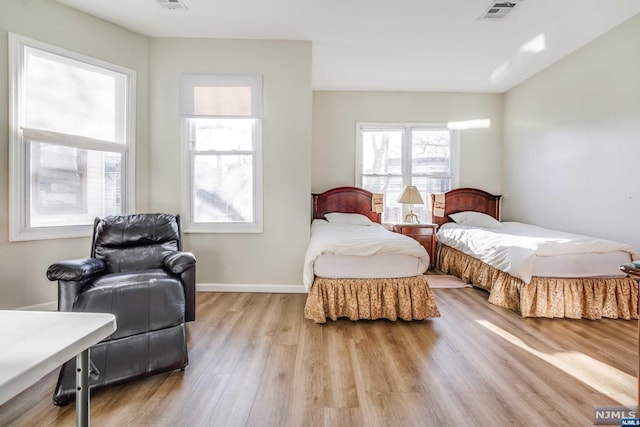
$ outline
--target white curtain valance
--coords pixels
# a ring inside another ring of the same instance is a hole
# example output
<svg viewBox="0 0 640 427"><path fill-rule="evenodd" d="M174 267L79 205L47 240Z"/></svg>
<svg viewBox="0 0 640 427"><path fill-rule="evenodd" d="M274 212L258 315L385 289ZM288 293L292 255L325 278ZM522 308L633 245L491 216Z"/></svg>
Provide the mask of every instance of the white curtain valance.
<svg viewBox="0 0 640 427"><path fill-rule="evenodd" d="M262 117L262 75L217 75L195 74L183 74L180 79L179 112L182 117L237 117L258 118Z"/></svg>

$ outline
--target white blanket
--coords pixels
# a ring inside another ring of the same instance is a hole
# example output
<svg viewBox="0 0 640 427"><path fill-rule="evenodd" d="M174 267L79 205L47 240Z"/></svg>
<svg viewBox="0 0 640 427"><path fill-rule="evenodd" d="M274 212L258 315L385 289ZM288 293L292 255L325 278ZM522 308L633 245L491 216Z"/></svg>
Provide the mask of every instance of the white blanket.
<svg viewBox="0 0 640 427"><path fill-rule="evenodd" d="M515 222L503 222L503 227L487 228L465 226L452 223L448 223L441 226L437 234L438 241L482 261L491 266L521 279L526 283L530 283L537 257L545 257L568 254L605 253L615 251L620 251L629 253L632 259L640 259L640 254L635 248L619 242L552 230L532 225Z"/></svg>
<svg viewBox="0 0 640 427"><path fill-rule="evenodd" d="M311 229L311 239L306 253L303 272L303 281L305 288L309 290L314 278L313 264L318 256L326 254L368 256L379 254L406 254L418 258L423 265L425 272L429 264L429 256L423 246L413 239L407 236L389 231L376 222L366 226L362 225L331 224L324 220L314 220Z"/></svg>

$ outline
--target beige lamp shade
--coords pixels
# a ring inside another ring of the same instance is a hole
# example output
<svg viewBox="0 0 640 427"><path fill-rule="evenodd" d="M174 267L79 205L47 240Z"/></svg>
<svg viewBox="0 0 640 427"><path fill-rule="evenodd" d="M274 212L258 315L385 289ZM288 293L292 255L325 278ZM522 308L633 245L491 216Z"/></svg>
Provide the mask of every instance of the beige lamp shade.
<svg viewBox="0 0 640 427"><path fill-rule="evenodd" d="M409 186L405 186L398 199L398 203L413 205L414 204L424 204L424 202L417 187L411 185ZM410 208L410 212L405 217L405 223L418 223L420 222L417 215Z"/></svg>
<svg viewBox="0 0 640 427"><path fill-rule="evenodd" d="M409 185L404 188L401 193L397 201L398 203L407 204L424 204L424 202L417 187L412 185Z"/></svg>

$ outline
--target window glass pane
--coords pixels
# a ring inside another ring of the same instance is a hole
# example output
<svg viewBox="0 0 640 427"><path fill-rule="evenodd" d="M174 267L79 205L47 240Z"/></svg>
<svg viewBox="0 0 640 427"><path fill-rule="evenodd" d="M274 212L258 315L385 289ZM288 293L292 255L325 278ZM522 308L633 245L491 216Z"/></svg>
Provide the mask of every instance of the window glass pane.
<svg viewBox="0 0 640 427"><path fill-rule="evenodd" d="M368 130L362 130L363 174L401 174L402 138L403 130L388 130L384 131Z"/></svg>
<svg viewBox="0 0 640 427"><path fill-rule="evenodd" d="M412 174L450 174L450 131L446 130L412 130Z"/></svg>
<svg viewBox="0 0 640 427"><path fill-rule="evenodd" d="M382 222L402 222L410 209L417 214L421 222L430 222L430 215L428 202L430 194L450 191L453 179L453 172L451 168L451 130L423 125L398 124L386 126L382 123L361 131L363 169L358 172L362 179L362 187L370 191L384 194L385 200ZM416 185L426 203L412 206L398 203L396 201L402 189L408 185ZM408 154L412 158L402 158Z"/></svg>
<svg viewBox="0 0 640 427"><path fill-rule="evenodd" d="M109 215L118 215L123 214L122 203L122 195L121 191L122 185L122 154L106 152L105 153L95 152L90 152L95 156L96 162L103 161L104 163L103 169L104 173L104 185L102 197L103 199L103 212L102 216ZM88 201L91 201L91 193Z"/></svg>
<svg viewBox="0 0 640 427"><path fill-rule="evenodd" d="M451 178L436 178L421 176L414 176L412 179L412 185L415 185L418 189L425 203L421 205L413 205L413 210L418 216L421 222L431 222L431 214L429 211L429 205L430 195L434 193L443 193L451 189Z"/></svg>
<svg viewBox="0 0 640 427"><path fill-rule="evenodd" d="M253 131L254 119L193 119L194 126L195 150L199 151L212 150L222 151L241 150L253 150Z"/></svg>
<svg viewBox="0 0 640 427"><path fill-rule="evenodd" d="M402 177L398 176L363 176L363 188L374 193L380 193L384 194L384 204L382 222L387 222L394 223L401 222L402 214L402 205L396 202L402 189Z"/></svg>
<svg viewBox="0 0 640 427"><path fill-rule="evenodd" d="M451 178L447 177L439 178L434 177L414 176L412 179L412 184L418 187L423 198L426 202L428 199L428 195L435 193L443 193L449 191L451 188Z"/></svg>
<svg viewBox="0 0 640 427"><path fill-rule="evenodd" d="M254 222L253 202L254 198L253 177L253 155L195 155L193 161L193 221L198 222Z"/></svg>
<svg viewBox="0 0 640 427"><path fill-rule="evenodd" d="M31 182L30 227L41 227L92 224L95 217L122 213L121 198L121 179L122 153L108 153L43 143L31 143L30 158Z"/></svg>
<svg viewBox="0 0 640 427"><path fill-rule="evenodd" d="M24 107L25 117L23 126L94 138L112 142L125 143L125 135L124 126L126 109L122 108L126 95L126 75L101 68L25 46L24 99Z"/></svg>

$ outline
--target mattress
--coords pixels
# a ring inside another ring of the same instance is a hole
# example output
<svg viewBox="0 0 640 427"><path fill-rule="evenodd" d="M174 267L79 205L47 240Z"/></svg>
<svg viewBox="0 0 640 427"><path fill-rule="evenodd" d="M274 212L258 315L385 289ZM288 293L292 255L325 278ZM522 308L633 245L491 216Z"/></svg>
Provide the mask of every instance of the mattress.
<svg viewBox="0 0 640 427"><path fill-rule="evenodd" d="M365 256L328 254L324 254L315 259L314 272L316 276L326 278L393 278L410 277L420 275L426 271L426 266L420 259L413 256L398 254L384 254Z"/></svg>
<svg viewBox="0 0 640 427"><path fill-rule="evenodd" d="M532 277L591 277L622 276L619 266L632 260L640 258L640 254L632 247L623 243L553 230L531 225L514 222L504 222L495 227L473 227L449 223L442 225L437 234L438 241L498 269L529 283Z"/></svg>
<svg viewBox="0 0 640 427"><path fill-rule="evenodd" d="M629 253L620 251L606 253L596 253L570 254L550 256L536 256L532 275L538 277L560 278L579 277L610 277L625 276L625 274L619 270L619 265L631 262L631 257Z"/></svg>
<svg viewBox="0 0 640 427"><path fill-rule="evenodd" d="M328 275L320 277L333 278L392 278L416 276L427 270L429 263L429 255L421 244L407 236L387 230L379 224L370 222L366 225L330 223L324 220L315 219L312 224L310 242L307 249L303 271L303 284L308 291L319 272ZM317 265L318 259L327 257L320 262L320 271Z"/></svg>

